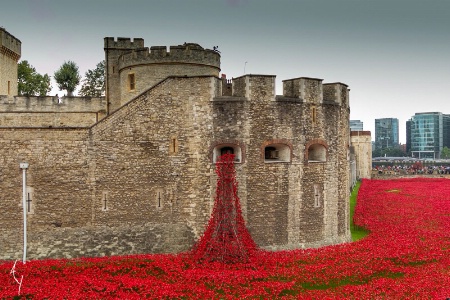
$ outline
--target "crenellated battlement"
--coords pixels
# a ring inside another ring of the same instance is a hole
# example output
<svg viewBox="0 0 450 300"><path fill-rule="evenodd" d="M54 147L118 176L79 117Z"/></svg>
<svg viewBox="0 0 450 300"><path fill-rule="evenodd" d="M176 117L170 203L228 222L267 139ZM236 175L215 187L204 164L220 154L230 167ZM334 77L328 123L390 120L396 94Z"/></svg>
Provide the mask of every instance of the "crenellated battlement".
<svg viewBox="0 0 450 300"><path fill-rule="evenodd" d="M298 78L289 79L283 81L283 96L287 97L296 98L301 98L303 101L313 103L321 103L323 99L323 87L322 83L323 79L304 77L300 77Z"/></svg>
<svg viewBox="0 0 450 300"><path fill-rule="evenodd" d="M107 49L134 49L143 48L144 46L144 39L140 38L134 38L133 40L130 38L118 37L116 41L114 37L105 37L104 40L104 48Z"/></svg>
<svg viewBox="0 0 450 300"><path fill-rule="evenodd" d="M332 104L349 107L349 90L347 85L339 82L335 83L322 83L322 79L306 77L300 77L286 80L283 80L283 95L277 95L274 99L278 101L286 100L290 101L315 104L319 105L326 104ZM256 75L250 74L235 78L231 80L227 79L224 73L221 78L222 92L222 96L229 96L250 98L249 97L254 91L263 92L267 95L274 95L275 87L275 75Z"/></svg>
<svg viewBox="0 0 450 300"><path fill-rule="evenodd" d="M185 43L184 45L170 46L168 51L166 46L156 46L141 48L137 48L129 52L122 55L119 60L119 69L130 67L135 65L150 64L158 64L171 63L188 64L205 65L214 67L220 70L220 54L214 50L206 49L195 43Z"/></svg>
<svg viewBox="0 0 450 300"><path fill-rule="evenodd" d="M60 98L57 96L21 96L9 97L0 95L0 127L25 127L29 128L46 127L51 127L55 128L60 127L84 127L91 126L106 116L106 105L104 97L64 97Z"/></svg>
<svg viewBox="0 0 450 300"><path fill-rule="evenodd" d="M323 84L323 98L324 102L331 102L336 103L342 106L349 107L349 92L348 85L347 85L343 83L337 82L335 83L329 83Z"/></svg>
<svg viewBox="0 0 450 300"><path fill-rule="evenodd" d="M222 92L225 97L226 93L230 94L235 97L244 97L248 99L253 97L251 95L261 94L268 95L271 99L275 99L275 75L262 75L249 74L232 79L231 81L222 76ZM227 88L224 91L224 85ZM231 88L231 94L229 91Z"/></svg>
<svg viewBox="0 0 450 300"><path fill-rule="evenodd" d="M97 112L105 110L106 105L104 97L68 97L48 96L19 96L9 97L5 95L0 95L0 113L7 112Z"/></svg>
<svg viewBox="0 0 450 300"><path fill-rule="evenodd" d="M305 102L318 103L334 103L345 106L349 106L348 93L348 85L341 83L323 83L323 79L305 77L283 80L283 97L300 98Z"/></svg>

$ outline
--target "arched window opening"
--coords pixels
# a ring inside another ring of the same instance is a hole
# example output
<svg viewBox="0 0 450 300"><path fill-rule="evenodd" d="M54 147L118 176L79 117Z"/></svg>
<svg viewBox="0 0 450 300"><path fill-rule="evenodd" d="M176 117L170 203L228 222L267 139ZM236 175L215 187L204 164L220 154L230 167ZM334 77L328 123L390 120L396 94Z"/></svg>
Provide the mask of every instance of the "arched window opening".
<svg viewBox="0 0 450 300"><path fill-rule="evenodd" d="M264 149L264 160L266 163L277 162L290 162L291 160L291 150L289 146L284 144L269 144L271 145L267 145Z"/></svg>
<svg viewBox="0 0 450 300"><path fill-rule="evenodd" d="M320 144L313 144L309 146L308 151L308 162L326 162L327 151L326 147Z"/></svg>
<svg viewBox="0 0 450 300"><path fill-rule="evenodd" d="M213 163L216 163L218 159L221 155L228 154L233 154L236 156L235 157L234 161L238 163L242 162L242 151L240 147L240 146L233 144L220 144L215 147L213 151Z"/></svg>
<svg viewBox="0 0 450 300"><path fill-rule="evenodd" d="M278 159L279 157L279 151L274 147L270 146L265 148L265 159Z"/></svg>
<svg viewBox="0 0 450 300"><path fill-rule="evenodd" d="M226 146L220 149L220 155L229 154L234 154L234 148L232 147Z"/></svg>

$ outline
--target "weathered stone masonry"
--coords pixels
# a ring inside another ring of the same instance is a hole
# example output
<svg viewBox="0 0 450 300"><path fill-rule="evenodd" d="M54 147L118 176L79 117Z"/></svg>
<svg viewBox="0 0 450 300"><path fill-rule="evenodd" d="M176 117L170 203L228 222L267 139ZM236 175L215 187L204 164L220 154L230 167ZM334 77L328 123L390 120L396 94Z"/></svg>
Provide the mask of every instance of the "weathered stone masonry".
<svg viewBox="0 0 450 300"><path fill-rule="evenodd" d="M0 206L0 259L16 259L22 255L22 211L20 162L27 161L30 165L27 173L32 209L28 216L29 258L96 256L141 253L177 252L189 249L204 230L212 209L217 178L214 172L216 157L223 151L233 151L236 155L237 178L244 217L251 234L259 246L272 250L312 247L349 241L348 206L348 183L349 111L347 86L341 83L323 84L321 79L301 77L284 81L284 95L275 95L275 75L244 75L230 81L219 77L219 54L194 44L181 45L167 51L160 47L133 54L136 48L143 48L143 40L105 38L105 54L109 65L107 79L123 83L109 86L106 100L79 106L77 110L87 115L104 110L106 114L94 120L76 122L68 117L65 125L55 126L26 126L4 108L19 100L8 100L0 111ZM21 110L47 122L50 109L34 108ZM127 91L129 86L124 72L134 72L135 87L140 91ZM144 60L146 64L129 64L123 69L124 61ZM64 108L62 114L76 110ZM179 70L170 75L175 64ZM164 62L171 66L164 70Z"/></svg>

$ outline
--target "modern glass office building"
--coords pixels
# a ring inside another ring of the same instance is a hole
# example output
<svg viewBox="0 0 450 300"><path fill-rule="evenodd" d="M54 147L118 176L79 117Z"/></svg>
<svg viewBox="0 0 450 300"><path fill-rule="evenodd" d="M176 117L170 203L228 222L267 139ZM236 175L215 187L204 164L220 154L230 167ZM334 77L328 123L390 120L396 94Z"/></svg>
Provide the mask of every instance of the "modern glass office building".
<svg viewBox="0 0 450 300"><path fill-rule="evenodd" d="M436 159L440 158L440 154L444 146L450 147L450 115L444 114L440 112L427 112L425 113L416 113L407 123L407 145L410 145L410 150L413 157L422 158L427 158Z"/></svg>
<svg viewBox="0 0 450 300"><path fill-rule="evenodd" d="M359 120L350 120L349 127L350 125L350 131L363 131L363 122Z"/></svg>
<svg viewBox="0 0 450 300"><path fill-rule="evenodd" d="M399 146L399 122L397 118L383 118L379 119L375 119L375 149L383 149L397 147Z"/></svg>

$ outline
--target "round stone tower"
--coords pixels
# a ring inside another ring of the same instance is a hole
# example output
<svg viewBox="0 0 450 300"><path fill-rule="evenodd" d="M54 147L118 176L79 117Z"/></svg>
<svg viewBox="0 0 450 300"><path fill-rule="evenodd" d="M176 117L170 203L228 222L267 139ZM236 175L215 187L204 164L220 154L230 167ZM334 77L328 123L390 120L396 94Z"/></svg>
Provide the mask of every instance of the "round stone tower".
<svg viewBox="0 0 450 300"><path fill-rule="evenodd" d="M166 46L152 46L151 48L143 47L143 39L134 39L134 43L127 39L119 38L117 42L112 38L105 38L105 51L107 75L107 91L106 96L109 103L109 113L117 109L137 96L166 78L170 76L219 76L220 68L220 54L216 51L202 48L200 45L193 43L187 43L177 46L170 46L169 51Z"/></svg>

